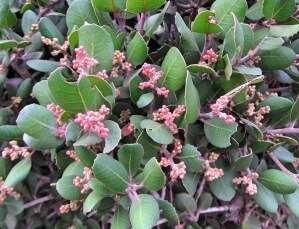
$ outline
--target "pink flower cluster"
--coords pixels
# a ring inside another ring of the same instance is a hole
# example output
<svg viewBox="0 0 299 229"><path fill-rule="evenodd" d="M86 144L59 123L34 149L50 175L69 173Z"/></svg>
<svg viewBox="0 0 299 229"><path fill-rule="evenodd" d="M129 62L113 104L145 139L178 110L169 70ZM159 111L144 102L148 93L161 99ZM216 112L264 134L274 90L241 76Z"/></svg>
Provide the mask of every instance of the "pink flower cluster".
<svg viewBox="0 0 299 229"><path fill-rule="evenodd" d="M61 205L59 209L60 214L66 214L72 211L74 211L78 210L80 206L78 202L79 201L70 201L70 203L69 204Z"/></svg>
<svg viewBox="0 0 299 229"><path fill-rule="evenodd" d="M213 116L219 117L219 118L223 119L226 124L230 124L234 122L235 122L235 120L234 116L226 114L227 113L221 112L225 109L226 109L230 101L228 96L222 96L216 100L216 103L212 104L210 107L210 108L212 112Z"/></svg>
<svg viewBox="0 0 299 229"><path fill-rule="evenodd" d="M204 163L205 170L204 175L205 179L210 182L215 180L223 176L224 176L224 174L223 169L215 168L211 167L211 165L209 164L216 162L220 155L213 152L211 152L208 157L208 160L205 160Z"/></svg>
<svg viewBox="0 0 299 229"><path fill-rule="evenodd" d="M66 150L66 155L70 157L72 159L76 161L80 161L79 157L78 156L74 150L68 150L67 152Z"/></svg>
<svg viewBox="0 0 299 229"><path fill-rule="evenodd" d="M66 128L67 125L62 123L60 119L61 116L64 112L64 110L58 105L52 103L47 105L47 109L53 113L56 119L56 134L55 132L57 138L63 139L65 138Z"/></svg>
<svg viewBox="0 0 299 229"><path fill-rule="evenodd" d="M75 60L73 60L73 67L77 72L79 74L79 78L80 78L85 75L89 74L90 69L98 64L99 62L95 59L91 57L89 57L84 47L81 46L75 49Z"/></svg>
<svg viewBox="0 0 299 229"><path fill-rule="evenodd" d="M158 81L161 77L162 77L163 73L162 71L158 71L153 67L150 64L144 63L142 67L142 74L148 78L149 80L145 82L141 82L138 87L142 90L147 89L151 89L155 90L158 95L163 96L166 98L168 97L169 91L166 87L157 87Z"/></svg>
<svg viewBox="0 0 299 229"><path fill-rule="evenodd" d="M0 205L4 203L5 199L10 196L11 197L15 198L13 199L18 199L20 196L20 194L15 191L14 188L5 186L4 182L1 176L0 179Z"/></svg>
<svg viewBox="0 0 299 229"><path fill-rule="evenodd" d="M218 56L212 48L210 49L209 49L203 54L201 58L201 62L211 64L216 63L218 59Z"/></svg>
<svg viewBox="0 0 299 229"><path fill-rule="evenodd" d="M6 147L2 152L2 156L5 157L9 157L12 161L17 159L20 158L26 158L31 156L32 154L32 152L27 148L29 147L22 147L18 146L16 141L10 141L9 143L11 147Z"/></svg>
<svg viewBox="0 0 299 229"><path fill-rule="evenodd" d="M127 124L123 127L122 128L121 130L122 136L127 137L125 136L130 136L134 131L134 126L131 122Z"/></svg>
<svg viewBox="0 0 299 229"><path fill-rule="evenodd" d="M217 22L214 16L208 16L208 22L211 24L217 24Z"/></svg>
<svg viewBox="0 0 299 229"><path fill-rule="evenodd" d="M112 61L113 67L111 72L111 76L114 78L118 78L119 72L123 71L121 72L127 73L131 71L132 67L131 63L130 63L127 61L124 53L118 50L117 49L114 53L113 59Z"/></svg>
<svg viewBox="0 0 299 229"><path fill-rule="evenodd" d="M174 157L179 154L181 153L182 149L182 145L180 140L178 139L174 139L174 147L172 151L172 156Z"/></svg>
<svg viewBox="0 0 299 229"><path fill-rule="evenodd" d="M73 185L81 189L81 193L83 194L88 192L90 188L89 185L89 181L91 180L92 176L92 170L90 168L86 167L85 166L82 176L76 176L73 180Z"/></svg>
<svg viewBox="0 0 299 229"><path fill-rule="evenodd" d="M178 178L183 179L186 173L186 166L184 162L182 161L177 164L173 163L171 166L171 168L170 177L172 182L175 182Z"/></svg>
<svg viewBox="0 0 299 229"><path fill-rule="evenodd" d="M176 134L178 131L177 125L174 123L175 119L179 117L182 113L184 113L186 109L184 105L179 105L177 108L176 107L172 113L169 108L165 105L163 105L162 108L158 109L158 111L154 112L153 113L153 119L156 121L164 121L164 125L169 128L170 131L174 134Z"/></svg>
<svg viewBox="0 0 299 229"><path fill-rule="evenodd" d="M259 176L259 174L255 172L251 172L241 177L237 177L233 179L233 183L237 184L238 185L242 185L246 186L245 190L245 194L246 193L250 195L255 195L257 192L257 186L253 183L253 179L257 179Z"/></svg>
<svg viewBox="0 0 299 229"><path fill-rule="evenodd" d="M109 129L105 127L104 123L103 122L105 118L109 113L110 111L111 110L104 105L103 104L99 110L100 111L89 111L85 113L78 113L74 121L74 122L80 124L78 125L82 126L85 132L94 132L101 138L107 138L109 133Z"/></svg>

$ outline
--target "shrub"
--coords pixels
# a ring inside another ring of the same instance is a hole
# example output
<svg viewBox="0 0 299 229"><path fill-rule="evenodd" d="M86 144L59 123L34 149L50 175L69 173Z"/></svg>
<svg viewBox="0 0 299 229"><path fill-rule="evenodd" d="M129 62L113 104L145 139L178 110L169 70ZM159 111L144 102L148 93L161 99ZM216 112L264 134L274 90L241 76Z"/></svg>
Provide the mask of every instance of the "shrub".
<svg viewBox="0 0 299 229"><path fill-rule="evenodd" d="M297 228L299 213L298 169L299 165L298 137L299 91L298 53L299 9L297 0L274 1L217 0L213 1L181 0L176 1L154 0L150 1L132 0L40 0L34 1L0 0L0 89L1 93L0 134L2 156L0 160L0 208L1 228L133 228L137 229L158 228L230 228L238 226L245 228Z"/></svg>

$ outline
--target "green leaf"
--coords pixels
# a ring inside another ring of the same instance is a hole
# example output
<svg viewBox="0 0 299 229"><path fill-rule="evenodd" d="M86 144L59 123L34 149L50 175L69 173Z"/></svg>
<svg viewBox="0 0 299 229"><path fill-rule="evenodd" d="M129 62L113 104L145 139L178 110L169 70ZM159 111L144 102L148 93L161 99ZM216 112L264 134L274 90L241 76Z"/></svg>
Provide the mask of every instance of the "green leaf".
<svg viewBox="0 0 299 229"><path fill-rule="evenodd" d="M17 47L18 44L17 41L13 40L0 40L0 49L11 49Z"/></svg>
<svg viewBox="0 0 299 229"><path fill-rule="evenodd" d="M96 178L102 182L107 188L116 193L120 192L124 192L128 184L128 174L126 170L123 165L119 162L104 154L99 154L95 160L92 169L94 174Z"/></svg>
<svg viewBox="0 0 299 229"><path fill-rule="evenodd" d="M276 70L283 69L288 67L292 64L295 59L296 54L295 54L293 50L287 47L280 47L278 48L273 50L267 51L263 51L258 55L261 57L261 61L260 65L262 66L264 70Z"/></svg>
<svg viewBox="0 0 299 229"><path fill-rule="evenodd" d="M230 170L224 169L224 176L221 177L211 182L209 182L209 186L213 194L219 199L225 201L231 201L234 197L236 193L232 181L234 177L235 174L233 170L231 168Z"/></svg>
<svg viewBox="0 0 299 229"><path fill-rule="evenodd" d="M279 22L283 21L289 18L293 13L295 9L295 0L264 0L263 3L263 12L264 16L268 19L274 19Z"/></svg>
<svg viewBox="0 0 299 229"><path fill-rule="evenodd" d="M17 22L17 18L15 14L9 9L9 2L6 0L0 0L0 28L5 28L15 26Z"/></svg>
<svg viewBox="0 0 299 229"><path fill-rule="evenodd" d="M175 19L175 24L181 36L182 47L183 47L185 51L194 52L199 52L199 48L195 37L188 27L185 23L181 16L178 12L176 12Z"/></svg>
<svg viewBox="0 0 299 229"><path fill-rule="evenodd" d="M4 157L0 158L0 178L1 176L4 180L6 178L10 170L12 162L11 164L11 162L9 158L5 158Z"/></svg>
<svg viewBox="0 0 299 229"><path fill-rule="evenodd" d="M1 125L0 128L0 142L12 140L15 140L22 139L23 133L24 132L20 130L20 128L15 125Z"/></svg>
<svg viewBox="0 0 299 229"><path fill-rule="evenodd" d="M170 144L173 140L173 136L171 132L165 127L161 124L157 122L148 119L141 121L141 127L144 129L146 129L146 132L151 139L156 142L160 144Z"/></svg>
<svg viewBox="0 0 299 229"><path fill-rule="evenodd" d="M52 72L48 80L48 85L52 95L58 105L68 112L72 113L85 112L83 111L93 110L100 107L103 103L99 97L99 93L92 87L91 83L88 78L84 77L78 82L67 82L64 78L62 74L63 69L60 68L53 72Z"/></svg>
<svg viewBox="0 0 299 229"><path fill-rule="evenodd" d="M78 176L83 174L84 168L84 164L82 162L78 161L74 161L72 162L65 168L63 173L62 176L62 177L71 176Z"/></svg>
<svg viewBox="0 0 299 229"><path fill-rule="evenodd" d="M253 29L247 24L241 23L239 24L241 25L244 37L244 41L243 54L246 55L250 50L254 48L255 44L254 35Z"/></svg>
<svg viewBox="0 0 299 229"><path fill-rule="evenodd" d="M84 165L88 167L92 167L93 164L96 157L96 154L91 150L86 147L78 146L76 147L74 147L74 149L80 160Z"/></svg>
<svg viewBox="0 0 299 229"><path fill-rule="evenodd" d="M94 58L99 61L98 67L96 67L96 70L104 69L106 70L110 70L112 66L112 60L114 52L114 47L113 42L111 36L104 28L94 24L87 24L89 25L84 25L80 28L79 33L79 45L84 47L89 55L89 56Z"/></svg>
<svg viewBox="0 0 299 229"><path fill-rule="evenodd" d="M223 29L217 24L209 23L209 17L214 17L215 15L215 13L208 10L204 10L204 11L199 12L195 19L194 20L191 27L192 28L192 32L205 33L209 33L207 34L214 33L219 33L223 31Z"/></svg>
<svg viewBox="0 0 299 229"><path fill-rule="evenodd" d="M200 106L200 99L199 94L196 87L195 87L193 83L192 78L189 72L187 74L185 86L185 90L183 95L184 103L186 110L184 114L183 121L182 125L185 126L185 125L195 123L198 118L198 113Z"/></svg>
<svg viewBox="0 0 299 229"><path fill-rule="evenodd" d="M147 44L139 32L136 32L136 33L133 38L129 43L127 49L127 60L135 66L142 64L145 60L148 54L148 49Z"/></svg>
<svg viewBox="0 0 299 229"><path fill-rule="evenodd" d="M64 41L64 37L56 26L50 19L46 17L42 17L39 22L39 30L42 36L49 38L57 38L61 45Z"/></svg>
<svg viewBox="0 0 299 229"><path fill-rule="evenodd" d="M257 21L263 18L264 16L262 11L263 9L263 0L259 0L251 6L247 11L246 13L246 17L250 19L250 20Z"/></svg>
<svg viewBox="0 0 299 229"><path fill-rule="evenodd" d="M252 151L251 153L247 154L248 155L241 156L236 160L235 160L233 164L233 168L237 171L246 170L250 165L252 161L253 157Z"/></svg>
<svg viewBox="0 0 299 229"><path fill-rule="evenodd" d="M215 146L221 148L226 148L231 145L230 140L230 138L237 130L238 125L235 122L231 124L226 124L222 119L218 118L212 118L212 119L205 122L204 125L204 131L207 138L210 143Z"/></svg>
<svg viewBox="0 0 299 229"><path fill-rule="evenodd" d="M21 25L23 33L26 34L31 30L32 23L33 24L37 24L38 22L38 17L35 12L32 11L32 10L28 10L23 14L22 19Z"/></svg>
<svg viewBox="0 0 299 229"><path fill-rule="evenodd" d="M153 37L151 36L155 33L159 26L162 22L164 18L166 12L169 5L169 2L167 2L163 9L160 13L155 14L149 17L145 20L144 26L145 36L148 37ZM160 0L162 1L164 0Z"/></svg>
<svg viewBox="0 0 299 229"><path fill-rule="evenodd" d="M26 62L27 65L31 68L37 71L44 72L46 73L51 72L55 70L60 66L60 63L55 61L48 60L44 60L34 59Z"/></svg>
<svg viewBox="0 0 299 229"><path fill-rule="evenodd" d="M126 1L124 0L92 0L94 7L98 9L98 10L111 12L115 12L122 11L124 8L125 10L125 5Z"/></svg>
<svg viewBox="0 0 299 229"><path fill-rule="evenodd" d="M159 207L162 211L161 215L167 219L169 224L173 226L178 225L180 221L179 218L178 214L177 214L176 210L173 205L169 202L165 200L160 199L156 201L159 203Z"/></svg>
<svg viewBox="0 0 299 229"><path fill-rule="evenodd" d="M69 30L71 30L76 26L81 27L85 22L90 23L98 23L98 20L93 9L90 1L88 0L74 0L70 5L66 13L66 23Z"/></svg>
<svg viewBox="0 0 299 229"><path fill-rule="evenodd" d="M195 193L197 189L198 184L200 180L200 177L198 173L186 173L182 180L182 183L184 187L189 194L193 196Z"/></svg>
<svg viewBox="0 0 299 229"><path fill-rule="evenodd" d="M228 55L231 59L235 57L240 55L243 51L244 47L244 35L243 30L241 25L234 14L232 14L233 22L232 26L228 31L225 36L224 43L224 49L227 53Z"/></svg>
<svg viewBox="0 0 299 229"><path fill-rule="evenodd" d="M145 160L149 160L151 157L156 156L157 152L159 152L160 149L160 145L155 142L148 136L144 130L142 130L140 134L138 136L136 142L142 145L144 149L144 158Z"/></svg>
<svg viewBox="0 0 299 229"><path fill-rule="evenodd" d="M132 229L149 229L153 227L155 225L159 218L159 207L157 201L151 196L146 194L142 194L137 196L135 200L133 200L130 210L130 220L132 225Z"/></svg>
<svg viewBox="0 0 299 229"><path fill-rule="evenodd" d="M25 133L34 138L38 140L52 142L53 145L49 146L55 148L61 144L61 140L59 140L55 137L56 129L56 120L53 114L45 108L39 105L31 104L22 109L16 121L18 127Z"/></svg>
<svg viewBox="0 0 299 229"><path fill-rule="evenodd" d="M48 86L48 81L46 80L42 80L40 81L34 85L33 89L32 90L33 97L37 99L40 105L45 106L51 103L55 103L52 95Z"/></svg>
<svg viewBox="0 0 299 229"><path fill-rule="evenodd" d="M85 147L95 145L103 141L102 140L97 134L90 132L92 133L87 133L81 136L73 145L77 147L78 146L87 146Z"/></svg>
<svg viewBox="0 0 299 229"><path fill-rule="evenodd" d="M298 201L299 203L299 191L297 188L296 192L295 192L291 194L285 195L283 196L285 201L287 205L295 216L298 218L299 216Z"/></svg>
<svg viewBox="0 0 299 229"><path fill-rule="evenodd" d="M193 197L190 195L186 193L180 193L175 196L175 204L177 208L183 211L194 212L196 211L197 207L196 203Z"/></svg>
<svg viewBox="0 0 299 229"><path fill-rule="evenodd" d="M163 5L164 5L166 1L164 0L153 0L149 1L147 0L127 0L127 11L131 13L138 13L142 12L151 11L158 9Z"/></svg>
<svg viewBox="0 0 299 229"><path fill-rule="evenodd" d="M116 122L109 120L105 120L107 121L104 121L105 126L109 129L109 134L107 138L105 138L105 146L103 150L103 153L107 153L112 151L118 144L121 139L121 130L119 126Z"/></svg>
<svg viewBox="0 0 299 229"><path fill-rule="evenodd" d="M181 154L180 153L177 157L185 162L186 168L188 172L201 172L203 169L203 162L199 160L199 158L201 155L200 153L195 146L188 144L187 144L183 146Z"/></svg>
<svg viewBox="0 0 299 229"><path fill-rule="evenodd" d="M295 102L293 103L290 113L290 121L295 121L299 116L299 97L297 97Z"/></svg>
<svg viewBox="0 0 299 229"><path fill-rule="evenodd" d="M67 200L77 200L81 199L81 189L73 185L73 179L76 177L73 175L71 176L64 176L58 180L58 181L56 184L56 189L60 196Z"/></svg>
<svg viewBox="0 0 299 229"><path fill-rule="evenodd" d="M7 197L4 202L4 206L5 205L8 212L8 214L10 214L14 216L16 216L23 212L24 210L24 204L22 200L20 199L15 199L11 197Z"/></svg>
<svg viewBox="0 0 299 229"><path fill-rule="evenodd" d="M148 106L154 99L154 95L151 91L150 93L147 93L140 96L137 102L137 104L138 108L142 108Z"/></svg>
<svg viewBox="0 0 299 229"><path fill-rule="evenodd" d="M190 72L195 73L206 73L212 76L218 76L218 75L214 69L206 65L198 64L192 64L188 66L187 67L187 68Z"/></svg>
<svg viewBox="0 0 299 229"><path fill-rule="evenodd" d="M230 80L233 73L232 65L228 55L227 53L223 58L223 59L225 63L225 67L224 71L226 78L226 80Z"/></svg>
<svg viewBox="0 0 299 229"><path fill-rule="evenodd" d="M138 170L142 159L144 154L144 151L142 145L136 143L134 144L126 144L122 146L121 147L118 152L118 159L124 166L127 170L130 175L133 176L134 176L137 171Z"/></svg>
<svg viewBox="0 0 299 229"><path fill-rule="evenodd" d="M162 82L161 80L162 85L166 85L166 87L174 91L179 90L184 85L187 74L185 61L182 55L179 50L175 47L172 47L168 52L163 61L162 66L163 73Z"/></svg>
<svg viewBox="0 0 299 229"><path fill-rule="evenodd" d="M260 45L260 50L264 50L267 51L276 49L282 46L284 42L284 40L283 39L279 37L280 38L270 37L265 37L262 41Z"/></svg>
<svg viewBox="0 0 299 229"><path fill-rule="evenodd" d="M100 193L96 191L92 191L91 194L90 192L84 201L83 204L83 213L86 214L90 212L101 202L104 197Z"/></svg>
<svg viewBox="0 0 299 229"><path fill-rule="evenodd" d="M296 24L292 25L274 25L270 27L269 35L271 35L275 37L291 37L298 33L299 31L299 24ZM283 32L283 33L281 32L282 30Z"/></svg>
<svg viewBox="0 0 299 229"><path fill-rule="evenodd" d="M278 203L273 192L272 192L260 183L258 182L256 183L257 187L257 194L254 195L254 199L255 201L261 208L270 213L276 213L278 208Z"/></svg>
<svg viewBox="0 0 299 229"><path fill-rule="evenodd" d="M286 194L290 194L294 192L298 186L298 185L295 179L291 176L279 170L273 169L269 169L264 171L260 174L259 181L266 187L272 191L276 193Z"/></svg>
<svg viewBox="0 0 299 229"><path fill-rule="evenodd" d="M130 221L128 212L122 207L120 205L115 211L113 218L112 217L111 229L129 229L130 225Z"/></svg>
<svg viewBox="0 0 299 229"><path fill-rule="evenodd" d="M155 158L154 157L148 161L145 166L143 172L144 179L143 180L144 187L151 191L157 191L159 190L165 185L166 179L165 175L162 170L159 164Z"/></svg>
<svg viewBox="0 0 299 229"><path fill-rule="evenodd" d="M275 154L275 155L279 160L283 162L290 163L294 162L295 159L293 153L292 153L284 147L281 146L277 147L277 148L273 150L273 154Z"/></svg>
<svg viewBox="0 0 299 229"><path fill-rule="evenodd" d="M32 163L30 158L26 158L20 161L15 165L13 167L8 174L5 180L4 184L8 187L14 187L25 179L29 173L31 169Z"/></svg>
<svg viewBox="0 0 299 229"><path fill-rule="evenodd" d="M248 7L247 5L247 1L243 0L215 0L211 7L211 11L215 11L216 18L219 25L225 30L223 31L227 31L230 29L234 22L233 23L233 18L231 17L231 13L234 13L239 22L243 22L245 18L246 11Z"/></svg>
<svg viewBox="0 0 299 229"><path fill-rule="evenodd" d="M27 99L30 95L32 88L32 80L30 78L26 78L28 79L23 80L21 84L20 84L18 88L17 93L16 95L22 98L23 99Z"/></svg>

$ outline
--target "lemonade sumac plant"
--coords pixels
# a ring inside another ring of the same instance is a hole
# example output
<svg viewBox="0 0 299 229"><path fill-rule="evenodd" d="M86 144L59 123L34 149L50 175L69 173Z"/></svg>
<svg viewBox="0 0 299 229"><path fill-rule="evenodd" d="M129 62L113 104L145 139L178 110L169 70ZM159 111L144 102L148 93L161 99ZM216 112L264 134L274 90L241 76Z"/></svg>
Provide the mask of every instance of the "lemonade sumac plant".
<svg viewBox="0 0 299 229"><path fill-rule="evenodd" d="M293 0L150 0L0 0L0 140L1 144L0 171L0 228L55 228L59 229L86 228L140 229L159 228L191 229L204 228L298 228L299 222L299 122L299 0Z"/></svg>

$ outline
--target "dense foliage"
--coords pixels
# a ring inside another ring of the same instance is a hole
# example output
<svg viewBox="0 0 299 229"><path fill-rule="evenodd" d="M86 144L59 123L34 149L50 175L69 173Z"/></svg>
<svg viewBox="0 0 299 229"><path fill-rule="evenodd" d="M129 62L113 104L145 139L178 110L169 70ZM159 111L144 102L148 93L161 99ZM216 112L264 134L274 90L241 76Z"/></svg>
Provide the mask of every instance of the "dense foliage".
<svg viewBox="0 0 299 229"><path fill-rule="evenodd" d="M299 0L150 0L0 0L0 137L2 154L0 161L0 228L90 228L137 229L160 228L298 228L299 206L299 123L299 38Z"/></svg>

